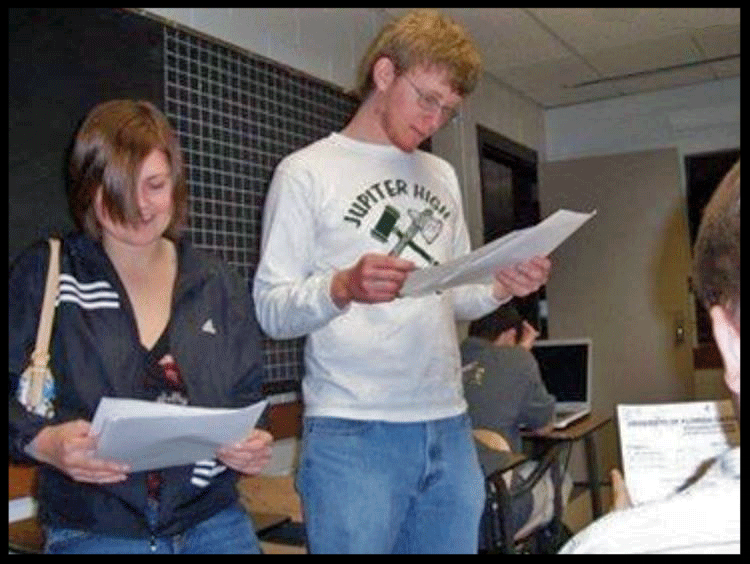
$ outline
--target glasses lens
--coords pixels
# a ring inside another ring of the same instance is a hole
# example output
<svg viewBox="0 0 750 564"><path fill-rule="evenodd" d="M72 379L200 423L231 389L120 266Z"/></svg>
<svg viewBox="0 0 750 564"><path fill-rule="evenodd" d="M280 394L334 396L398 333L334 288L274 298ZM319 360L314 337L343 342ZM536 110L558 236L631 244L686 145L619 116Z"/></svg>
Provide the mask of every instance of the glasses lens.
<svg viewBox="0 0 750 564"><path fill-rule="evenodd" d="M426 94L420 89L407 77L405 77L407 81L412 87L417 95L417 103L421 109L431 114L440 113L441 119L445 123L454 121L458 116L458 108L449 108L441 105L439 101L435 97Z"/></svg>

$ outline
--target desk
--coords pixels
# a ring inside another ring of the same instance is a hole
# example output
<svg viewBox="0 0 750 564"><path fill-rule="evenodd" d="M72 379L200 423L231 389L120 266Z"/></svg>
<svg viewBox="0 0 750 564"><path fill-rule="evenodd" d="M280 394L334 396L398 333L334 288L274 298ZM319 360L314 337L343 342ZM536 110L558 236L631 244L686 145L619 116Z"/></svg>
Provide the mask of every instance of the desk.
<svg viewBox="0 0 750 564"><path fill-rule="evenodd" d="M540 448L544 451L556 445L565 444L569 448L576 441L583 439L584 443L589 487L591 493L592 515L594 520L602 515L602 507L600 491L599 470L593 433L612 420L612 416L594 412L562 429L556 429L540 434L526 432L522 433L523 439L531 442L535 448ZM552 478L555 489L555 514L561 518L562 512L561 485L562 481L559 465L552 465Z"/></svg>

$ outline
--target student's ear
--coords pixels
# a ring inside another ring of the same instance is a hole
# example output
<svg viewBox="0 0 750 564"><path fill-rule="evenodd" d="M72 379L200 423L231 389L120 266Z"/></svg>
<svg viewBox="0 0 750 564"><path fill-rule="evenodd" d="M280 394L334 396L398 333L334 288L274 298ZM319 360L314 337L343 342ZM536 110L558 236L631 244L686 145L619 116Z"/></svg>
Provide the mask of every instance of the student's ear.
<svg viewBox="0 0 750 564"><path fill-rule="evenodd" d="M714 337L722 357L725 371L725 381L730 390L738 396L740 392L740 338L739 329L735 324L732 316L723 306L712 306L709 312L712 322Z"/></svg>
<svg viewBox="0 0 750 564"><path fill-rule="evenodd" d="M92 204L94 208L95 216L101 224L102 218L102 214L106 213L103 203L103 189L101 185L96 188Z"/></svg>
<svg viewBox="0 0 750 564"><path fill-rule="evenodd" d="M376 89L381 91L387 89L392 84L396 77L396 68L392 60L386 56L381 56L375 63L373 66L372 75Z"/></svg>

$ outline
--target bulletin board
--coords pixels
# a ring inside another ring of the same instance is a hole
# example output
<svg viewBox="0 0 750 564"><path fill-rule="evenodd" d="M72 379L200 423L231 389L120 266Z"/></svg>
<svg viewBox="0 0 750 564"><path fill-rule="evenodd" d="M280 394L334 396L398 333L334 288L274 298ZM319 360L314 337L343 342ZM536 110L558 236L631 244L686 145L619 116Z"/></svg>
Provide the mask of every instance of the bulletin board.
<svg viewBox="0 0 750 564"><path fill-rule="evenodd" d="M196 246L217 254L238 270L250 285L258 261L263 202L275 165L286 155L343 127L356 108L356 100L336 87L292 69L173 24L122 9L9 9L9 260L35 240L73 228L65 197L65 165L72 137L81 119L94 104L108 99L129 97L150 100L162 109L178 131L184 153L190 193L189 226L186 234ZM297 391L303 373L302 358L303 339L283 341L264 339L264 351L267 373L265 388L268 393Z"/></svg>

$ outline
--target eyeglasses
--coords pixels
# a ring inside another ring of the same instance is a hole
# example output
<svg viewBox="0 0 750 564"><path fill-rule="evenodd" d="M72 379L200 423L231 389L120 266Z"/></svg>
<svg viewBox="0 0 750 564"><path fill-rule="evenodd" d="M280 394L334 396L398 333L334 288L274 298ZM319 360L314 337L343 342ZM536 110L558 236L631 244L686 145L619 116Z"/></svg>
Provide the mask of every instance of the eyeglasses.
<svg viewBox="0 0 750 564"><path fill-rule="evenodd" d="M450 107L441 105L439 100L435 96L425 93L419 88L405 75L402 76L413 88L417 95L417 105L423 110L433 115L439 111L443 123L453 122L458 117L459 112L457 107Z"/></svg>

